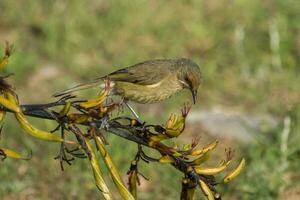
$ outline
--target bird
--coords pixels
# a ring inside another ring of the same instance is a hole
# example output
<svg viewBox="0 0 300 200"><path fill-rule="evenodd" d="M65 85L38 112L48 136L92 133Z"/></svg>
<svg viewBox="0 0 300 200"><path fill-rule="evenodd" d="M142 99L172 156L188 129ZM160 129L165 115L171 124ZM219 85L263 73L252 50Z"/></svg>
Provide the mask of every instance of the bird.
<svg viewBox="0 0 300 200"><path fill-rule="evenodd" d="M110 79L112 89L111 94L119 96L123 98L125 102L131 101L143 104L149 104L163 101L167 99L183 89L187 89L191 92L194 105L196 102L198 89L202 81L202 74L199 66L189 58L178 58L176 59L157 59L144 61L115 71L86 83L80 84L73 87L54 94L54 97L59 97L81 90L100 86L104 79ZM134 112L133 109L129 106L130 110Z"/></svg>

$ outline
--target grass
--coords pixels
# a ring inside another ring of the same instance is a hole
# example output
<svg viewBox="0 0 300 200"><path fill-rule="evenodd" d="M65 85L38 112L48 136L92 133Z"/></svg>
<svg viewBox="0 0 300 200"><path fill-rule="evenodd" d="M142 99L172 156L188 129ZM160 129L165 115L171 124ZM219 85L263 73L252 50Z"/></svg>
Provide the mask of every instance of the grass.
<svg viewBox="0 0 300 200"><path fill-rule="evenodd" d="M75 0L70 3L62 1L37 1L29 0L20 2L4 0L0 2L0 46L1 53L6 40L15 44L16 48L6 73L16 73L10 80L15 83L21 102L47 102L52 93L88 79L103 75L113 70L142 61L155 58L186 57L191 58L201 65L204 76L204 82L201 88L198 105L195 109L208 109L217 105L246 113L268 113L283 121L284 117L291 117L292 125L288 141L288 151L285 156L289 166L282 169L281 135L284 128L283 125L275 130L262 133L259 142L245 146L231 142L232 146L247 159L247 171L233 183L221 189L228 199L268 199L283 198L287 195L292 196L299 191L299 174L296 169L299 164L299 107L300 97L299 74L300 68L299 23L300 17L298 13L300 6L296 1L289 0L285 1L263 2L258 0L248 1L231 1L227 0L217 1L136 1L83 1ZM79 160L62 173L57 162L53 159L59 149L56 145L40 142L21 134L20 129L16 127L13 118L7 118L5 124L5 132L0 144L26 153L30 148L34 153L30 162L9 160L0 163L0 196L4 199L96 199L100 197L94 186L89 167L85 161ZM152 181L143 183L139 199L178 199L180 175L168 166L145 165L142 170ZM161 104L151 107L138 106L138 111L144 114L146 120L160 123L166 119L170 111L179 111L178 105L182 105L190 95L186 92ZM135 145L118 138L109 135L111 155L124 175L135 152ZM53 127L47 122L37 122L44 127ZM151 109L161 110L161 113L152 112Z"/></svg>

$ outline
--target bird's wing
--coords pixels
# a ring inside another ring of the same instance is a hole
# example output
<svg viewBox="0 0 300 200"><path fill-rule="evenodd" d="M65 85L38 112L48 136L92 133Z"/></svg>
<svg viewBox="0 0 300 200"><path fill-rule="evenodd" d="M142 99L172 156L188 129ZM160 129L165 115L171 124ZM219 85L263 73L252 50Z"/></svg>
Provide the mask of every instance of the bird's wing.
<svg viewBox="0 0 300 200"><path fill-rule="evenodd" d="M171 60L151 60L153 61L148 61L141 63L125 68L116 71L109 74L108 76L111 80L116 81L128 82L141 85L150 85L158 83L160 81L172 73L172 62L169 61Z"/></svg>

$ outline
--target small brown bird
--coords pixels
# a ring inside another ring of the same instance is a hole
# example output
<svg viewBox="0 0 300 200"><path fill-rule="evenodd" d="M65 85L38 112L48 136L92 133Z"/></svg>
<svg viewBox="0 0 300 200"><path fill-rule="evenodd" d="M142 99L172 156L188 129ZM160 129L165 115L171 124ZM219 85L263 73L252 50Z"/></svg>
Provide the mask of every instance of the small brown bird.
<svg viewBox="0 0 300 200"><path fill-rule="evenodd" d="M63 91L54 95L56 97L68 94L80 90L93 87L100 86L104 78L109 78L112 83L112 89L111 94L121 96L126 101L130 100L139 103L146 104L160 102L170 97L185 88L191 91L194 103L196 102L197 92L201 82L201 72L199 66L190 59L182 58L178 59L165 59L151 60L136 64L113 72L105 76L96 79L91 82L78 85L69 89Z"/></svg>

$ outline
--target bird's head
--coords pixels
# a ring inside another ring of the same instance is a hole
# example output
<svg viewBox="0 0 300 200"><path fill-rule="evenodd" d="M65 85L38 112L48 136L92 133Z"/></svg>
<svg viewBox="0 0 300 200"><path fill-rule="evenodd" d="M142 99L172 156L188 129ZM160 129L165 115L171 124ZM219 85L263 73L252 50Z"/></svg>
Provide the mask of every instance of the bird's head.
<svg viewBox="0 0 300 200"><path fill-rule="evenodd" d="M177 66L179 66L179 71L178 78L181 83L183 87L190 90L192 94L194 104L196 103L197 97L197 92L202 80L200 68L196 63L189 59L183 58L181 59L179 59L178 62Z"/></svg>

